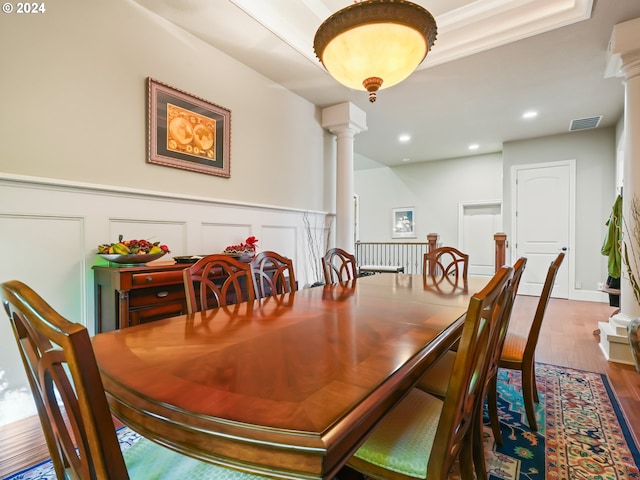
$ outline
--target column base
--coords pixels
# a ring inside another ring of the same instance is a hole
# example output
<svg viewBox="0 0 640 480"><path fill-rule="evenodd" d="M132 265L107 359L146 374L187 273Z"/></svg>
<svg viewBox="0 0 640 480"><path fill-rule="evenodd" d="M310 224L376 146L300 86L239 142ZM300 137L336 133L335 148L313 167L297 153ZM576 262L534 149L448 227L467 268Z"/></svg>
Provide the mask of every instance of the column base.
<svg viewBox="0 0 640 480"><path fill-rule="evenodd" d="M632 354L627 335L627 326L631 318L621 313L617 313L608 319L608 322L599 322L600 336L600 348L608 361L630 365L634 365Z"/></svg>

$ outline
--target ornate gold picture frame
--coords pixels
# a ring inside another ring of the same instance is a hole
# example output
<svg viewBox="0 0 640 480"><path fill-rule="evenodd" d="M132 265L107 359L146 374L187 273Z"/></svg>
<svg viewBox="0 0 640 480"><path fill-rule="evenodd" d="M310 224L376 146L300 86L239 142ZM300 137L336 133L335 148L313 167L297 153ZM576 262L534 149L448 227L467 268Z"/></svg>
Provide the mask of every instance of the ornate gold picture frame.
<svg viewBox="0 0 640 480"><path fill-rule="evenodd" d="M160 82L149 77L147 81L148 95L148 137L147 162L229 178L230 174L230 132L231 114L230 110Z"/></svg>

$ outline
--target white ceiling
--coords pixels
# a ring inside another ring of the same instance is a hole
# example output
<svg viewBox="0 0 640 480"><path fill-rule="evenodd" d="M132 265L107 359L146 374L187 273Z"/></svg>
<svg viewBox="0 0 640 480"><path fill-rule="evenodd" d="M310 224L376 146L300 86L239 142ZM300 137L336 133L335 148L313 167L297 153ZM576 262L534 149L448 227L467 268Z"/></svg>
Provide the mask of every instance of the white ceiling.
<svg viewBox="0 0 640 480"><path fill-rule="evenodd" d="M358 168L402 164L404 159L416 162L501 151L504 142L569 132L570 120L603 115L600 127L613 126L622 114L624 89L620 78L605 78L608 43L614 24L640 16L640 0L415 0L433 14L438 25L438 37L432 50L416 72L401 84L379 91L377 102L370 104L366 92L349 90L331 78L316 59L313 50L313 38L318 27L329 15L353 2L346 0L133 0L320 107L350 101L366 112L368 129L355 137L356 164ZM524 121L521 116L527 110L538 110L537 118ZM399 144L397 137L404 133L411 135L411 142ZM472 153L467 147L474 142L480 147Z"/></svg>

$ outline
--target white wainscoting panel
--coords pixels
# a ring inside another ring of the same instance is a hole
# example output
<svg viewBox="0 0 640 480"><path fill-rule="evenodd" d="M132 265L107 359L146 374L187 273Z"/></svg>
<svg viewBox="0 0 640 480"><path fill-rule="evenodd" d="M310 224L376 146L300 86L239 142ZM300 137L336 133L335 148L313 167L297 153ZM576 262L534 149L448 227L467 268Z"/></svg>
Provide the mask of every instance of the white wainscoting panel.
<svg viewBox="0 0 640 480"><path fill-rule="evenodd" d="M82 218L76 217L49 216L0 213L0 256L2 281L18 280L30 286L48 303L62 315L72 321L87 325L86 296L86 258L84 250L84 227ZM4 310L0 310L0 424L12 409L6 402L6 398L11 398L15 408L26 416L36 413L12 330ZM17 368L6 368L13 365Z"/></svg>
<svg viewBox="0 0 640 480"><path fill-rule="evenodd" d="M95 304L92 266L106 263L97 254L98 244L116 242L121 233L125 239L143 238L167 244L171 251L170 256L193 255L221 252L225 246L243 241L251 234L259 238L259 249L277 251L293 259L297 279L300 288L314 281L310 276L308 236L305 232L309 225L331 225L333 214L262 205L245 204L205 198L172 195L167 193L129 189L115 186L89 184L0 173L0 283L15 278L27 283L64 316L87 326L90 334L95 332ZM26 379L8 321L0 320L0 425L31 415L25 412L25 397L30 398Z"/></svg>
<svg viewBox="0 0 640 480"><path fill-rule="evenodd" d="M268 250L275 251L286 257L291 258L295 265L299 265L298 259L297 236L297 230L295 226L262 225L260 229L264 245L269 245L269 248L261 248L258 250Z"/></svg>
<svg viewBox="0 0 640 480"><path fill-rule="evenodd" d="M201 230L202 237L201 242L203 247L203 251L199 253L195 252L196 255L222 252L227 246L240 244L246 240L249 236L253 235L251 224L216 223L203 223Z"/></svg>

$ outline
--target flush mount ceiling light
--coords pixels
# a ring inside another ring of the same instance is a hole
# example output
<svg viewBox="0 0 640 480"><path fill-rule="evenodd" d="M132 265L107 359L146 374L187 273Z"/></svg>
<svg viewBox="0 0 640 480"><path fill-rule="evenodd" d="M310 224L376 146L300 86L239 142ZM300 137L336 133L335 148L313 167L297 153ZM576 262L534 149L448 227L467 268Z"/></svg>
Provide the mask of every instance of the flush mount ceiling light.
<svg viewBox="0 0 640 480"><path fill-rule="evenodd" d="M339 82L349 88L368 91L370 103L375 101L377 90L395 85L408 77L424 59L434 43L437 32L436 22L431 14L421 6L405 0L362 0L336 12L321 24L316 33L314 40L314 48L316 55L330 74Z"/></svg>

